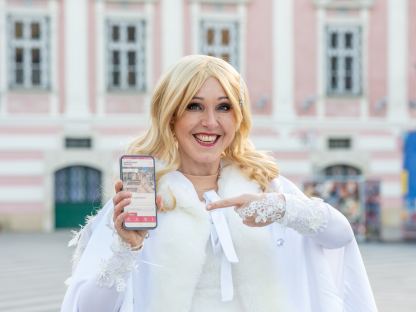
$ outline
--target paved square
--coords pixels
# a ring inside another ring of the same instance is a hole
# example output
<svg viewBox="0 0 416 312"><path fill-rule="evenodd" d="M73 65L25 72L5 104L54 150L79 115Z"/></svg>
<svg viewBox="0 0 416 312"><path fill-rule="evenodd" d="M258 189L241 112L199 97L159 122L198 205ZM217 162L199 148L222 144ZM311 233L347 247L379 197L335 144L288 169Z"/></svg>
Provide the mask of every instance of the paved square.
<svg viewBox="0 0 416 312"><path fill-rule="evenodd" d="M42 312L59 311L66 287L63 282L70 274L72 248L66 247L71 235L69 231L58 231L51 234L22 234L0 233L0 312ZM363 243L360 247L372 285L380 312L416 312L416 244L397 244Z"/></svg>

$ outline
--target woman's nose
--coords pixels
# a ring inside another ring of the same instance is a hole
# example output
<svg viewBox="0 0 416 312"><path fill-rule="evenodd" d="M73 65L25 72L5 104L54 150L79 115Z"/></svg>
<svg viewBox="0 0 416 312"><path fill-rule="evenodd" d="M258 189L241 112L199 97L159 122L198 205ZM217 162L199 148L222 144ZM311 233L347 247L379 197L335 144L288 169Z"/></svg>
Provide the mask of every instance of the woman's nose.
<svg viewBox="0 0 416 312"><path fill-rule="evenodd" d="M218 121L217 119L218 117L215 111L213 110L208 109L206 110L205 111L203 115L202 124L202 125L208 128L213 128L217 126L218 125Z"/></svg>

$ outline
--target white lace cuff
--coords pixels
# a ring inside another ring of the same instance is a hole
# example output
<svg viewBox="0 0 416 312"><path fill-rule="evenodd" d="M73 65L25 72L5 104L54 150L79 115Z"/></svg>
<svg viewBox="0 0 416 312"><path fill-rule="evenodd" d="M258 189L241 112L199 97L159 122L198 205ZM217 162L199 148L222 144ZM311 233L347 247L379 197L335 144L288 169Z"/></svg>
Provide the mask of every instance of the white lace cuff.
<svg viewBox="0 0 416 312"><path fill-rule="evenodd" d="M264 197L260 200L252 201L245 207L235 210L240 216L243 220L255 216L255 223L277 222L282 219L285 213L285 199L282 194L272 193L266 193Z"/></svg>
<svg viewBox="0 0 416 312"><path fill-rule="evenodd" d="M115 238L111 246L111 250L113 251L113 255L107 260L102 260L100 270L97 276L97 282L98 286L111 288L111 287L115 286L117 292L122 292L126 289L128 274L137 268L136 259L139 251L132 251L130 245L125 242L117 235L115 235Z"/></svg>
<svg viewBox="0 0 416 312"><path fill-rule="evenodd" d="M283 194L286 200L286 212L284 216L281 220L276 221L295 230L303 235L320 233L327 227L330 214L328 207L321 198L307 198L303 199L298 196L290 194Z"/></svg>

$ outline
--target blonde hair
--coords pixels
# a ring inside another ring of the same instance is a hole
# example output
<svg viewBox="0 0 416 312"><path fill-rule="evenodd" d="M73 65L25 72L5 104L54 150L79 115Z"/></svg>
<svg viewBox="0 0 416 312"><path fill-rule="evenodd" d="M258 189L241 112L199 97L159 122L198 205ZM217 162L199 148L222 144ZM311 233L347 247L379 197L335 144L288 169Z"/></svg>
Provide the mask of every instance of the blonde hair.
<svg viewBox="0 0 416 312"><path fill-rule="evenodd" d="M236 122L236 131L234 139L230 145L223 153L222 157L241 168L242 172L250 179L257 181L264 191L272 179L278 176L278 168L272 158L263 152L256 151L248 137L252 126L249 97L246 86L239 73L229 64L221 59L204 55L190 55L183 58L162 76L155 88L151 103L151 125L147 132L133 141L128 150L128 154L147 154L152 155L164 162L166 166L157 173L157 182L165 173L179 169L180 159L175 138L172 130L171 123L174 119L181 117L191 100L209 77L215 77L222 86L230 101Z"/></svg>

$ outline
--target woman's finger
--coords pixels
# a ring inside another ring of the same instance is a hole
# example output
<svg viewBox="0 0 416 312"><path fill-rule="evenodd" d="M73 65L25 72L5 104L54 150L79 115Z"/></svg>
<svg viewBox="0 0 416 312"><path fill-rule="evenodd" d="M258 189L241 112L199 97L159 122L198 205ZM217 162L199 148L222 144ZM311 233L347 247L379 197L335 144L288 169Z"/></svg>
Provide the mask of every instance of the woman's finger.
<svg viewBox="0 0 416 312"><path fill-rule="evenodd" d="M119 203L115 206L113 214L113 221L122 213L125 207L131 203L131 198L129 197L130 198L125 198Z"/></svg>
<svg viewBox="0 0 416 312"><path fill-rule="evenodd" d="M117 204L116 199L118 198L117 196L121 191L122 193L123 185L123 184L121 180L116 180L114 184L114 187L116 195L113 198L113 204L115 205Z"/></svg>
<svg viewBox="0 0 416 312"><path fill-rule="evenodd" d="M247 195L240 195L240 196L232 198L225 199L214 202L211 203L207 205L207 210L211 210L221 208L225 208L234 206L238 207L243 205L249 201L249 200Z"/></svg>
<svg viewBox="0 0 416 312"><path fill-rule="evenodd" d="M159 211L163 210L163 200L161 195L157 195L156 200L157 210Z"/></svg>
<svg viewBox="0 0 416 312"><path fill-rule="evenodd" d="M118 203L120 203L123 199L127 198L131 198L132 194L131 192L125 191L120 191L120 192L113 196L113 203L115 207Z"/></svg>
<svg viewBox="0 0 416 312"><path fill-rule="evenodd" d="M114 226L118 231L118 232L123 230L123 225L122 225L127 215L127 212L122 212L115 218L114 222Z"/></svg>
<svg viewBox="0 0 416 312"><path fill-rule="evenodd" d="M115 192L117 193L121 191L122 191L123 187L123 182L121 180L117 180L115 183Z"/></svg>

